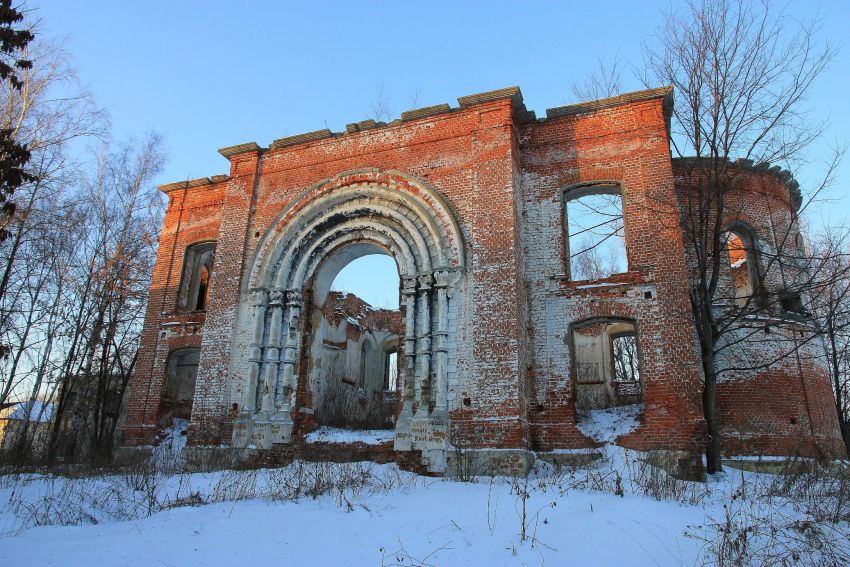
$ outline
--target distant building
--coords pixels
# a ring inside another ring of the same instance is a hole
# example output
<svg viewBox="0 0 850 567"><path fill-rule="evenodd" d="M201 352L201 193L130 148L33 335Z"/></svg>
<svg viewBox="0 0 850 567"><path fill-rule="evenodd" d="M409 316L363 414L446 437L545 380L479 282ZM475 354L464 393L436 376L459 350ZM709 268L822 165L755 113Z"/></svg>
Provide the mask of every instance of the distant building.
<svg viewBox="0 0 850 567"><path fill-rule="evenodd" d="M26 428L27 436L31 439L30 452L40 454L47 450L51 432L54 407L53 402L46 402L37 400L31 406L26 402L18 402L10 403L0 410L0 450L7 451L13 449L21 434Z"/></svg>

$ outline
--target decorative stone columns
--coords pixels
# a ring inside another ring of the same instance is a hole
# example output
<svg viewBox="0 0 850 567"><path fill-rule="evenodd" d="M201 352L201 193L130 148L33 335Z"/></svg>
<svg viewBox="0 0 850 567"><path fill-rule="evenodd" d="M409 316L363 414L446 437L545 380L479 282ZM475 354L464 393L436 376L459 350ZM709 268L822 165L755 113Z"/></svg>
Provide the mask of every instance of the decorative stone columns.
<svg viewBox="0 0 850 567"><path fill-rule="evenodd" d="M396 450L422 449L432 451L444 444L448 412L448 301L455 272L447 268L438 268L435 272L402 277L402 300L405 310L404 360L402 406L396 425ZM248 305L250 309L252 331L249 354L249 381L240 418L242 426L239 437L243 444L249 441L258 448L270 448L272 444L290 442L293 422L291 415L296 384L296 367L301 345L301 317L304 306L301 289L254 288L249 294Z"/></svg>
<svg viewBox="0 0 850 567"><path fill-rule="evenodd" d="M282 315L283 307L283 290L274 289L269 292L269 303L268 307L270 323L264 347L264 374L261 406L258 420L267 419L275 413L275 391L277 387L278 372L280 360Z"/></svg>
<svg viewBox="0 0 850 567"><path fill-rule="evenodd" d="M433 386L435 407L433 412L441 416L447 415L447 406L448 384L447 376L448 362L448 293L453 273L444 269L439 269L434 273L435 305L434 359Z"/></svg>
<svg viewBox="0 0 850 567"><path fill-rule="evenodd" d="M249 307L251 311L251 326L252 330L251 341L249 348L249 372L247 390L242 410L243 416L250 417L257 399L257 391L262 363L266 306L269 300L268 293L265 289L255 289L249 293Z"/></svg>
<svg viewBox="0 0 850 567"><path fill-rule="evenodd" d="M430 303L430 294L433 277L430 273L417 276L418 286L417 311L416 315L417 323L416 359L417 364L416 383L419 387L418 404L416 411L415 418L420 419L426 418L429 413L429 408L431 392L431 329L432 325Z"/></svg>
<svg viewBox="0 0 850 567"><path fill-rule="evenodd" d="M439 268L432 273L419 274L415 277L404 277L402 289L406 315L405 358L405 382L403 406L396 425L395 450L422 450L428 452L430 465L440 466L439 461L444 460L448 427L448 336L449 298L456 271L449 268Z"/></svg>
<svg viewBox="0 0 850 567"><path fill-rule="evenodd" d="M255 288L249 294L249 307L251 311L252 336L250 346L248 384L236 430L240 444L251 443L260 448L268 448L274 443L286 443L291 440L292 422L291 414L293 397L295 390L295 367L298 354L300 327L300 318L303 307L301 290L290 290Z"/></svg>
<svg viewBox="0 0 850 567"><path fill-rule="evenodd" d="M236 447L243 447L252 442L254 431L255 409L258 402L259 390L262 386L261 373L263 366L263 353L266 313L269 301L269 294L267 290L262 288L254 288L248 292L248 307L250 311L250 319L251 339L249 344L248 363L248 379L240 413L234 425L233 442Z"/></svg>
<svg viewBox="0 0 850 567"><path fill-rule="evenodd" d="M300 327L300 316L303 309L303 299L301 290L289 289L286 293L286 324L284 328L284 345L280 383L277 387L275 405L277 411L274 418L282 426L289 425L289 433L280 432L288 439L291 434L291 427L292 423L291 412L294 392L296 388L295 371L299 341Z"/></svg>
<svg viewBox="0 0 850 567"><path fill-rule="evenodd" d="M405 335L404 339L403 404L399 417L399 421L407 421L412 417L414 400L418 397L418 389L416 385L416 371L415 367L416 355L416 279L412 277L403 277L402 282L402 299L405 310Z"/></svg>

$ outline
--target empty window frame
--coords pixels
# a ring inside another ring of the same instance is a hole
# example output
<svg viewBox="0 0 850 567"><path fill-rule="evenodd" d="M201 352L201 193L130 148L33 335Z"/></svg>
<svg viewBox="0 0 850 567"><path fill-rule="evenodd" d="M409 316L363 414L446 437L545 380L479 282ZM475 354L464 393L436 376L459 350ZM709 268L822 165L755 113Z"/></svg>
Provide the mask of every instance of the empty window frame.
<svg viewBox="0 0 850 567"><path fill-rule="evenodd" d="M165 385L162 396L163 405L167 406L170 414L183 419L189 419L193 400L199 363L199 348L184 348L170 352L166 365Z"/></svg>
<svg viewBox="0 0 850 567"><path fill-rule="evenodd" d="M581 411L603 409L625 405L641 403L643 394L640 354L635 323L629 320L600 318L589 320L575 324L571 332L571 348L575 382L576 408Z"/></svg>
<svg viewBox="0 0 850 567"><path fill-rule="evenodd" d="M593 280L602 279L628 270L622 196L620 187L616 184L606 183L579 186L567 189L564 194L564 211L567 266L571 280Z"/></svg>
<svg viewBox="0 0 850 567"><path fill-rule="evenodd" d="M396 351L387 352L385 358L385 365L384 390L387 391L396 391L398 384L397 382L398 378L398 355Z"/></svg>
<svg viewBox="0 0 850 567"><path fill-rule="evenodd" d="M178 301L178 309L185 311L202 311L206 309L209 286L212 274L216 244L212 242L193 244L187 247Z"/></svg>
<svg viewBox="0 0 850 567"><path fill-rule="evenodd" d="M803 302L803 299L800 293L786 291L780 295L780 304L783 310L790 313L795 313L799 315L810 315Z"/></svg>
<svg viewBox="0 0 850 567"><path fill-rule="evenodd" d="M740 307L746 306L758 288L759 273L752 234L748 230L741 228L735 228L726 232L724 243L728 259L732 284L734 289L734 301Z"/></svg>
<svg viewBox="0 0 850 567"><path fill-rule="evenodd" d="M623 383L639 383L640 379L639 356L638 358L637 340L635 331L616 334L611 336L611 347L613 363L613 381Z"/></svg>

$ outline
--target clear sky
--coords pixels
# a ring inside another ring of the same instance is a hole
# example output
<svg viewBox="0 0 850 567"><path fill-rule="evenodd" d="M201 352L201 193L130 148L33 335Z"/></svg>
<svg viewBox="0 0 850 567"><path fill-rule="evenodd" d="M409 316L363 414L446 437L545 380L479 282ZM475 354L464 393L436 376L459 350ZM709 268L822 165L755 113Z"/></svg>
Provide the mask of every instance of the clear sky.
<svg viewBox="0 0 850 567"><path fill-rule="evenodd" d="M521 86L527 107L542 116L546 108L574 102L568 85L587 76L599 57L619 58L629 65L622 77L625 91L643 88L635 74L642 68L641 44L650 40L670 0L579 2L456 1L450 2L285 2L181 1L108 1L28 0L27 7L36 11L47 35L64 38L83 82L111 115L115 137L124 138L156 129L166 138L169 162L158 183L228 172L228 163L216 149L252 140L264 146L279 137L325 128L341 132L347 123L369 118L376 91L382 84L393 118L409 108L447 102L454 106L459 96L515 85ZM822 14L822 36L843 48L816 86L809 101L815 115L830 121L825 143L812 151L813 167L794 173L804 188L816 178L818 157L827 153L828 145L850 139L850 45L846 45L850 8L849 0L775 2L794 18L805 19ZM813 211L813 223L850 217L847 199ZM850 157L843 165L833 196L842 196L850 185Z"/></svg>

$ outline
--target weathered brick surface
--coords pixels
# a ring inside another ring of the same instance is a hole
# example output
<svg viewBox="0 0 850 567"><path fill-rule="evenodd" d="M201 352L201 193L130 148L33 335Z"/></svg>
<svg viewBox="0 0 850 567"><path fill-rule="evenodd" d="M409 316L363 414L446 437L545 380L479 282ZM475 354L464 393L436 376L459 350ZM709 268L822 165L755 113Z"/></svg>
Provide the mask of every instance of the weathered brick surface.
<svg viewBox="0 0 850 567"><path fill-rule="evenodd" d="M134 376L130 383L131 392L129 397L127 418L123 433L124 443L128 445L149 444L156 438L157 411L162 390L167 356L170 351L188 346L199 347L207 313L178 313L177 308L178 290L183 269L184 252L189 245L199 242L219 240L220 212L224 194L223 182L218 184L176 188L167 191L169 200L161 235L156 264L154 268L148 306Z"/></svg>
<svg viewBox="0 0 850 567"><path fill-rule="evenodd" d="M725 450L731 454L798 455L827 458L846 453L839 432L838 420L819 337L814 335L811 320L783 311L779 297L785 290L795 289L795 280L799 275L792 259L803 253L798 250L800 239L795 200L799 198L795 183L788 172L764 166L735 165L729 170L735 184L726 198L726 226L743 226L750 230L755 239L756 256L752 258L764 287L758 321L743 319L739 325L747 339L738 346L723 349L718 357L718 367L733 369L720 375L717 392L718 420ZM678 180L680 206L684 209L688 204L684 179L695 172L687 160L675 160L674 169ZM734 303L734 287L731 273L723 273L717 294L719 302Z"/></svg>
<svg viewBox="0 0 850 567"><path fill-rule="evenodd" d="M668 91L661 89L551 112L547 120L534 120L515 88L461 99L461 108L406 114L403 121L348 128L346 133L288 137L266 149L244 143L221 151L231 162L231 174L202 183L168 185L170 205L166 216L124 436L127 445L152 442L167 353L180 345L201 345L201 360L189 435L190 446L214 446L238 443L232 428L237 417L258 411L249 405L252 332L250 295L261 271L281 263L279 241L317 202L332 205L336 195L368 195L368 201L345 214L360 215L371 242L381 234L365 225L392 228L404 224L428 238L428 217L444 228L455 222L460 234L442 234L463 250L446 301L445 330L433 315L429 336L432 375L437 372L438 334L445 331L448 440L436 420L425 451L395 450L396 459L417 470L436 470L434 447L505 448L544 450L592 446L576 427L573 372L569 343L571 325L597 316L634 320L641 354L645 409L640 428L619 441L632 448L691 451L702 443L703 427L700 392L700 366L687 293L687 256L679 218L680 201L666 127ZM720 417L730 452L838 455L842 452L828 384L820 367L786 362L773 368L729 377L719 389ZM612 181L622 188L629 270L600 282L574 282L567 277L562 194L574 183ZM774 172L752 170L739 193L754 229L764 235L796 221L787 187ZM188 244L209 239L218 241L207 313L176 313L176 301L184 251ZM281 444L263 454L289 457L315 425L303 337L311 333L309 317L300 317L291 445ZM438 309L437 289L426 291L432 312ZM408 242L436 257L435 244ZM311 283L302 288L304 305L310 305L313 290ZM776 271L765 274L768 286L782 285ZM396 203L381 193L406 195ZM433 395L425 413L435 412ZM434 202L438 194L447 208Z"/></svg>

